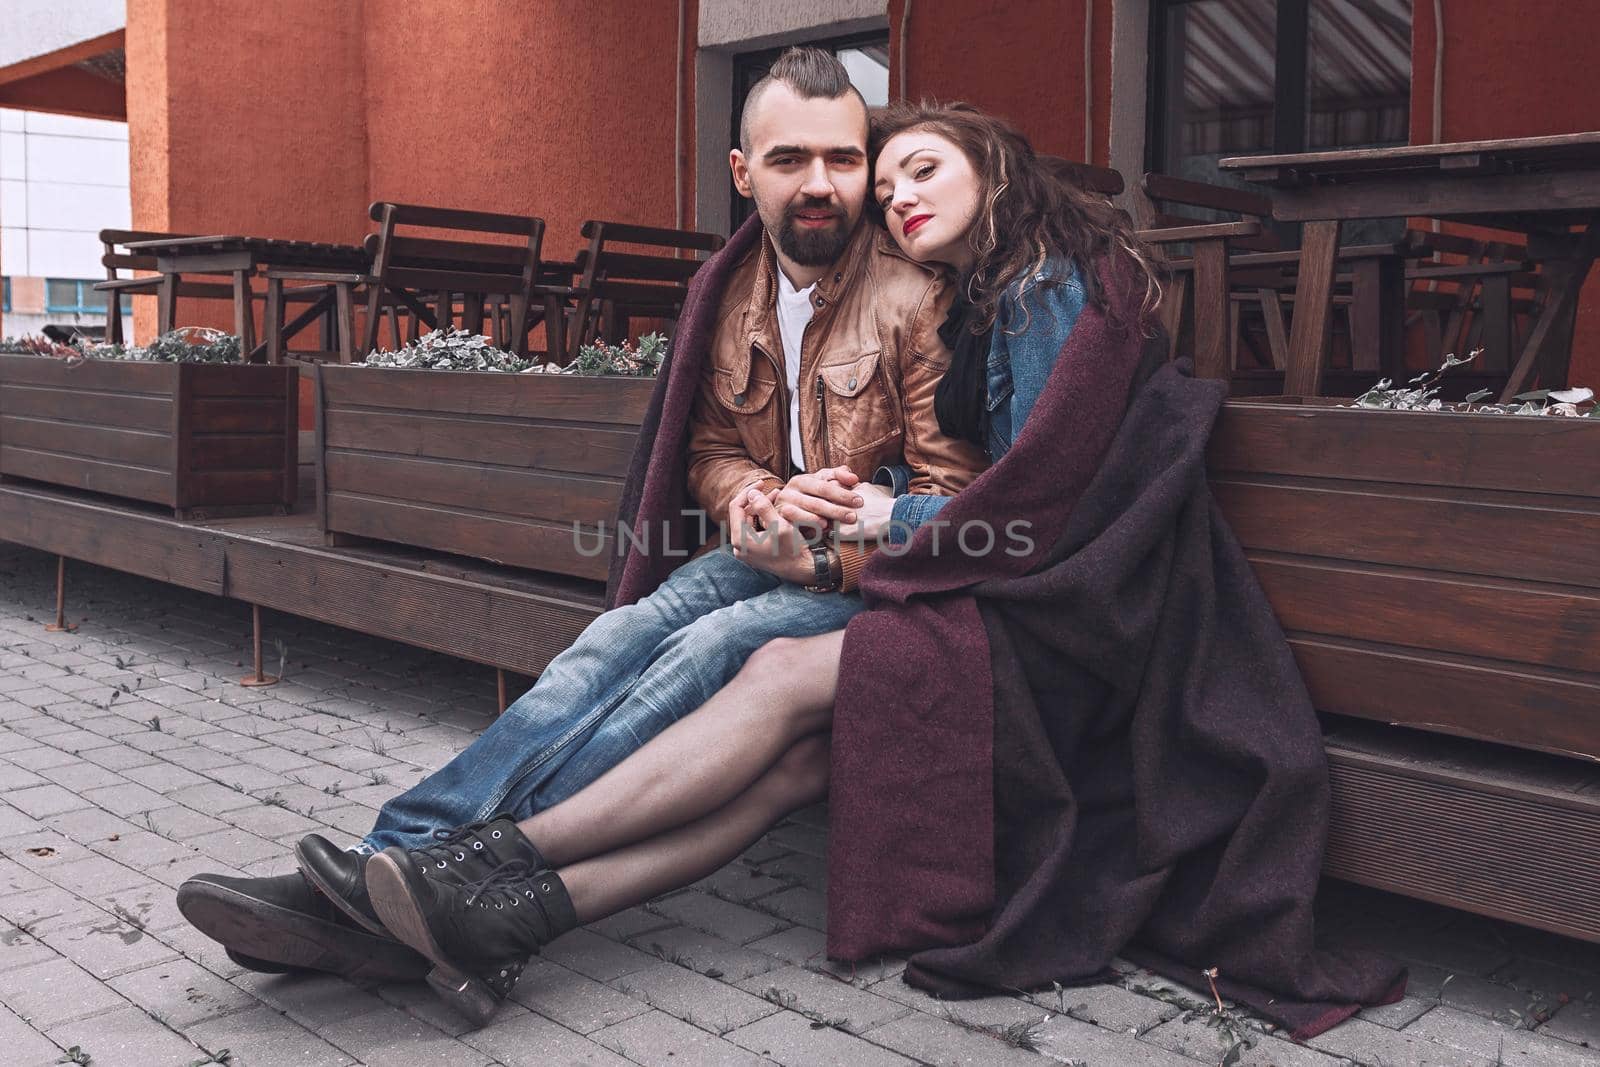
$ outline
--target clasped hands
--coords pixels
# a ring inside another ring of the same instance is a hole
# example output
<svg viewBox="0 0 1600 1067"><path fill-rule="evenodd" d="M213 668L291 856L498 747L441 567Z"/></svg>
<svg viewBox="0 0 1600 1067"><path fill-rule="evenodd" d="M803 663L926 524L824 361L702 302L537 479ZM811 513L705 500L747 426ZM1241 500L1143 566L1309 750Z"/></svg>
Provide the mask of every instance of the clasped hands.
<svg viewBox="0 0 1600 1067"><path fill-rule="evenodd" d="M734 556L752 566L787 581L805 585L813 581L815 573L810 547L831 530L844 539L864 539L877 536L887 526L894 499L886 488L863 482L850 470L842 466L798 474L780 488L766 493L754 485L735 495L728 508Z"/></svg>

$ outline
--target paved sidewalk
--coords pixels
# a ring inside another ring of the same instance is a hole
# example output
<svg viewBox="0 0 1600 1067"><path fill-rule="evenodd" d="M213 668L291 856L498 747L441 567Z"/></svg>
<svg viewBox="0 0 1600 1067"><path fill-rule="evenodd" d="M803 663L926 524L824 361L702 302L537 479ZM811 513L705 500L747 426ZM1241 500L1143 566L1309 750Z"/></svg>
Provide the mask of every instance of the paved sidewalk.
<svg viewBox="0 0 1600 1067"><path fill-rule="evenodd" d="M495 710L491 670L290 617L267 616L269 671L281 665L286 681L269 689L240 688L250 624L247 606L79 564L69 564L70 635L43 631L53 611L54 558L0 543L0 1063L21 1067L77 1061L103 1067L179 1065L646 1064L1080 1064L1179 1067L1220 1063L1239 1037L1242 1065L1600 1064L1600 948L1352 887L1329 884L1320 905L1323 925L1412 961L1411 994L1401 1003L1366 1013L1302 1047L1250 1019L1221 1027L1205 1002L1129 964L1111 984L945 1004L906 987L896 960L843 970L823 958L824 810L805 811L705 882L561 938L524 975L511 1003L489 1027L471 1033L421 986L360 987L329 976L278 978L242 971L177 914L173 887L200 870L271 874L291 870L290 847L311 830L349 841L370 827L377 805L462 749Z"/></svg>

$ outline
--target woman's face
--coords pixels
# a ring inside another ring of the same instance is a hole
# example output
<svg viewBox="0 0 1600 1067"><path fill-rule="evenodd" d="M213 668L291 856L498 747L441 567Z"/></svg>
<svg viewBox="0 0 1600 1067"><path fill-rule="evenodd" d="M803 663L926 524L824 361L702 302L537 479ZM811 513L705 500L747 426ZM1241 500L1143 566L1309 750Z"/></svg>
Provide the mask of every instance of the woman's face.
<svg viewBox="0 0 1600 1067"><path fill-rule="evenodd" d="M909 130L894 135L883 145L875 164L873 194L884 213L891 236L908 256L920 262L940 262L963 270L971 265L972 253L967 236L977 216L982 182L967 156L951 139L930 130Z"/></svg>

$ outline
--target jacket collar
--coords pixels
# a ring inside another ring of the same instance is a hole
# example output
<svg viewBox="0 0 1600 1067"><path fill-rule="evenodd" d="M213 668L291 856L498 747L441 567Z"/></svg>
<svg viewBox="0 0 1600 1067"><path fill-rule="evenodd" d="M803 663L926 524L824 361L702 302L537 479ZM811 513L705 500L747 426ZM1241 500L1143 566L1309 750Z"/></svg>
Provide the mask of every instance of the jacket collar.
<svg viewBox="0 0 1600 1067"><path fill-rule="evenodd" d="M744 346L748 349L758 344L781 357L781 342L776 323L776 308L779 269L776 252L770 235L763 232L756 249L757 263L752 279L752 293L744 311L743 330ZM866 263L881 236L888 239L886 234L863 217L841 255L819 279L811 298L815 307L814 318L831 315L838 301L857 281L864 272ZM735 392L743 392L748 385L750 362L742 359L736 363L731 384Z"/></svg>

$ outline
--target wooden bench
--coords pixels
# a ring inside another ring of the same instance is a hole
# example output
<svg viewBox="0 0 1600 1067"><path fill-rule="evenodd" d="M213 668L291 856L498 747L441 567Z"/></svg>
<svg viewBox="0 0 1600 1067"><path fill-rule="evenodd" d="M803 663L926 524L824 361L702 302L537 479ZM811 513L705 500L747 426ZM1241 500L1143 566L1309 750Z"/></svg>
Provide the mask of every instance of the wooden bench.
<svg viewBox="0 0 1600 1067"><path fill-rule="evenodd" d="M1600 903L1592 894L1600 869L1600 530L1600 427L1591 420L1363 410L1283 399L1226 403L1209 452L1210 479L1219 504L1244 547L1286 634L1318 711L1326 714L1335 788L1335 818L1328 870L1371 885L1600 941Z"/></svg>

